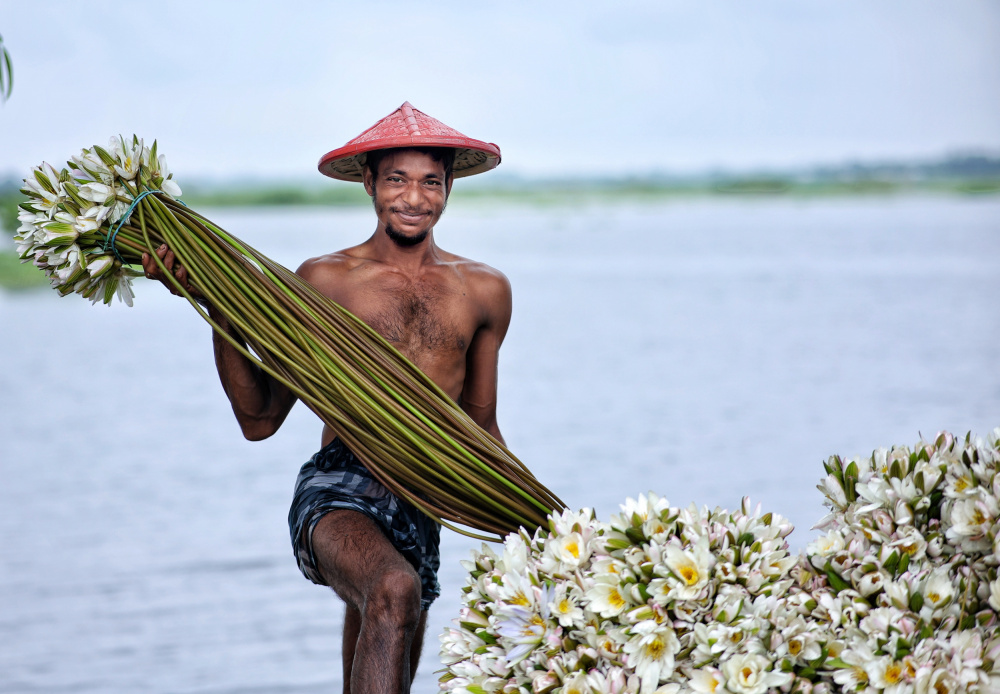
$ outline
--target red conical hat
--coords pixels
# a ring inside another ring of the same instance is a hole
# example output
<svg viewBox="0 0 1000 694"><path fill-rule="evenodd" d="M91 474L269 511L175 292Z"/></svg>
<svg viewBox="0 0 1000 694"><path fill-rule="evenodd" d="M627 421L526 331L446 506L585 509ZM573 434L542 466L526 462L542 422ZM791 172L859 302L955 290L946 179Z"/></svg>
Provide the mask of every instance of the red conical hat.
<svg viewBox="0 0 1000 694"><path fill-rule="evenodd" d="M412 107L409 102L405 102L401 107L343 146L324 155L319 162L319 171L325 175L341 180L361 182L366 153L374 150L401 147L449 147L457 150L452 175L459 177L480 173L496 167L500 161L500 151L497 145L469 138L439 121Z"/></svg>

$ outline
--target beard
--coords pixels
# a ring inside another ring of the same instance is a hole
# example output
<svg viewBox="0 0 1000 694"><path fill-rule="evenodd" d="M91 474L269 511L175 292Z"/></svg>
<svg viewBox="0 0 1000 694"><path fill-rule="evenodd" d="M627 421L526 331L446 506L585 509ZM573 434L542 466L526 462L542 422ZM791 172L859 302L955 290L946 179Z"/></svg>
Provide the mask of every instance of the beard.
<svg viewBox="0 0 1000 694"><path fill-rule="evenodd" d="M425 230L414 236L409 236L395 229L391 225L387 225L385 231L387 235L397 246L405 248L416 246L426 239L430 230ZM375 187L371 196L373 205L378 215L379 212L379 202L377 196L377 187ZM442 215L447 206L447 198L442 209Z"/></svg>
<svg viewBox="0 0 1000 694"><path fill-rule="evenodd" d="M387 225L385 231L388 237L399 247L411 247L419 244L425 240L429 234L429 230L425 230L413 236L406 235L395 229L391 225Z"/></svg>

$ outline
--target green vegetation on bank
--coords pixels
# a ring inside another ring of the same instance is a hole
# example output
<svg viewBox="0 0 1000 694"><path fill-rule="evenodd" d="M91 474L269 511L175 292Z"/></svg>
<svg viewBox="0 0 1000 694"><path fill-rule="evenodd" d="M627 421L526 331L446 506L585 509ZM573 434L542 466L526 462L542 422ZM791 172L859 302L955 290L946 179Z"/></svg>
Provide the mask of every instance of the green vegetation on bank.
<svg viewBox="0 0 1000 694"><path fill-rule="evenodd" d="M965 155L921 163L854 164L806 169L791 172L730 174L718 173L690 176L653 175L627 178L521 179L502 174L460 181L461 203L533 204L546 205L628 202L657 202L690 198L721 199L795 197L808 198L913 194L1000 195L1000 157ZM361 185L336 183L320 179L313 183L233 183L223 184L185 183L183 200L195 208L282 206L349 207L371 205ZM0 287L10 288L46 284L44 276L29 265L19 265L11 250L0 249ZM0 180L0 233L9 236L17 229L17 204L24 199L19 192L20 180Z"/></svg>
<svg viewBox="0 0 1000 694"><path fill-rule="evenodd" d="M11 290L20 290L48 286L48 278L31 263L21 263L16 254L13 250L0 250L0 288Z"/></svg>

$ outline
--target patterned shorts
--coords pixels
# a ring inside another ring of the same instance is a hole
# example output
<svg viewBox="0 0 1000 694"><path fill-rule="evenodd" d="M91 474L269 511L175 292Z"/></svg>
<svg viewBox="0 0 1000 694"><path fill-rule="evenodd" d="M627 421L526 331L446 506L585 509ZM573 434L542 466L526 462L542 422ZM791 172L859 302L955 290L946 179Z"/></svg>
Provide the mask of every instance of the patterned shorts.
<svg viewBox="0 0 1000 694"><path fill-rule="evenodd" d="M364 514L375 522L394 546L415 568L421 581L421 607L426 611L441 592L437 577L440 562L439 543L440 525L406 501L395 496L375 479L354 454L337 438L310 459L300 470L288 519L293 549L300 569L306 578L319 585L326 585L317 566L312 543L312 534L321 517L332 510L345 509Z"/></svg>

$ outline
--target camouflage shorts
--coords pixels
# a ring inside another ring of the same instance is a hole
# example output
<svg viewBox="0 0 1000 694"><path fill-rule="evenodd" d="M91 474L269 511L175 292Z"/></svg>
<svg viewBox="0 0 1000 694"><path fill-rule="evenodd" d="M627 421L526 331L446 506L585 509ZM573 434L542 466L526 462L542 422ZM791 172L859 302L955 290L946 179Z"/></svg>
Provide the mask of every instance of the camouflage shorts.
<svg viewBox="0 0 1000 694"><path fill-rule="evenodd" d="M292 544L299 568L308 579L320 585L326 585L317 566L312 544L312 535L316 525L325 513L339 509L356 511L372 519L396 548L416 569L422 585L421 606L425 611L441 592L437 577L440 562L439 543L440 526L408 502L395 496L374 478L355 455L337 438L310 459L300 470L288 519Z"/></svg>

